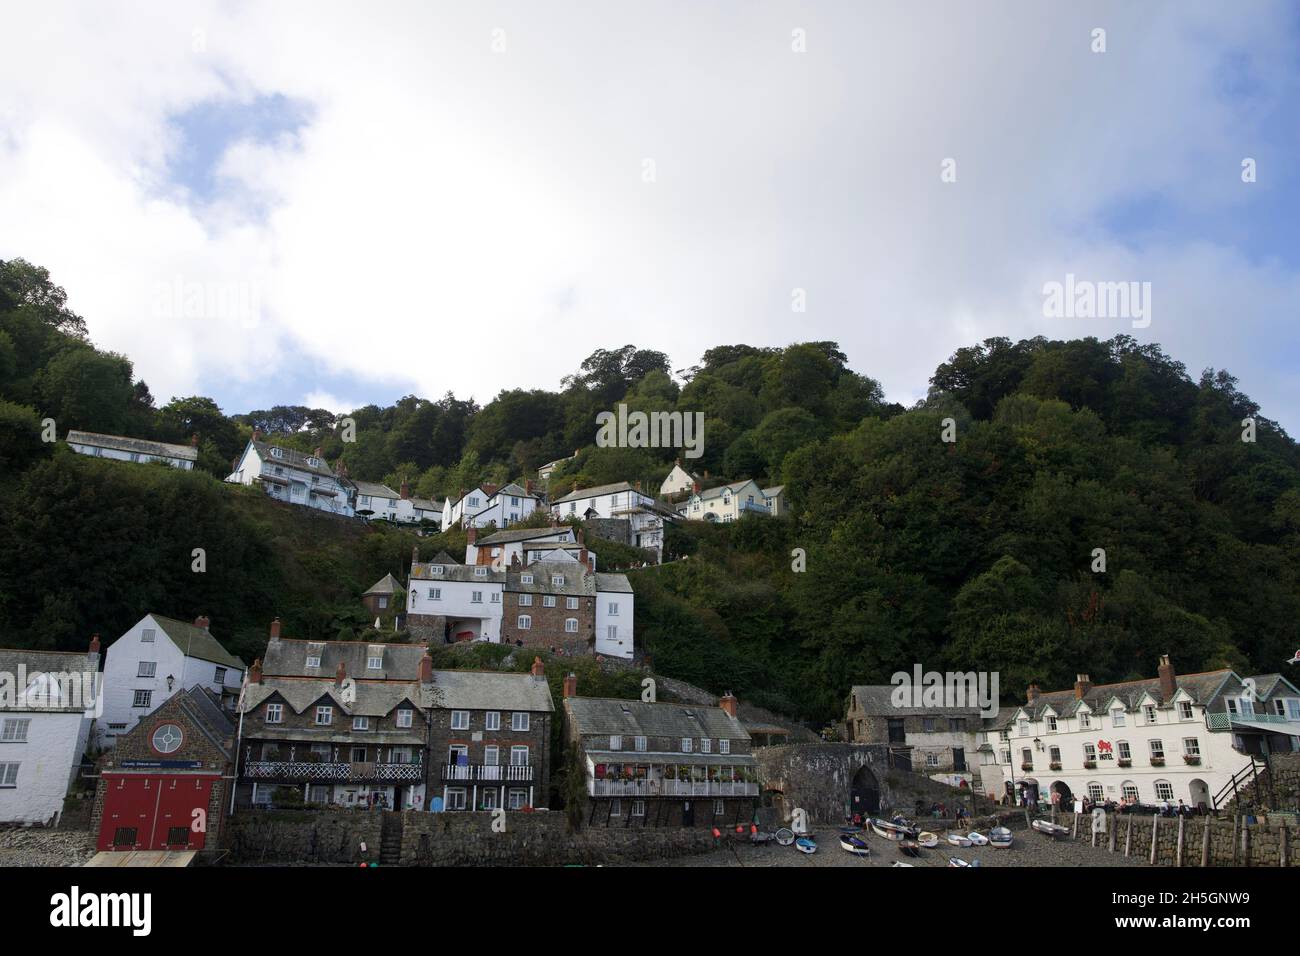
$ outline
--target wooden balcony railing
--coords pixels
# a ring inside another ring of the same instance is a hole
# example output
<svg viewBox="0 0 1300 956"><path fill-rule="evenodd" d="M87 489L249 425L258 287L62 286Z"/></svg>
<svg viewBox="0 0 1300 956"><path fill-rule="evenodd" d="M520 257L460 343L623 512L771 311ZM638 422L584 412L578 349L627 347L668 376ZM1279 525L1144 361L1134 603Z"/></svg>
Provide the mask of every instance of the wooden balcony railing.
<svg viewBox="0 0 1300 956"><path fill-rule="evenodd" d="M272 761L248 761L241 767L241 775L248 780L303 781L370 781L417 782L423 780L423 765L418 763L345 762Z"/></svg>

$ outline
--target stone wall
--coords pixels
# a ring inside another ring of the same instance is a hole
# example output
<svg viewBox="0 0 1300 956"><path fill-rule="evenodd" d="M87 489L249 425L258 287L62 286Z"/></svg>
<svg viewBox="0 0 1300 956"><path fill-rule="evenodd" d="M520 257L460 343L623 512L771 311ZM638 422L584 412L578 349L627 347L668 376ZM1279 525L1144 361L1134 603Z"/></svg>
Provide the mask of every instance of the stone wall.
<svg viewBox="0 0 1300 956"><path fill-rule="evenodd" d="M703 853L716 845L709 828L677 829L585 828L571 833L562 813L506 813L504 832L493 832L493 814L480 812L452 813L402 812L401 865L411 866L544 865L633 863ZM383 818L394 814L359 811L260 811L237 814L228 823L229 862L244 865L305 863L351 865L379 861Z"/></svg>

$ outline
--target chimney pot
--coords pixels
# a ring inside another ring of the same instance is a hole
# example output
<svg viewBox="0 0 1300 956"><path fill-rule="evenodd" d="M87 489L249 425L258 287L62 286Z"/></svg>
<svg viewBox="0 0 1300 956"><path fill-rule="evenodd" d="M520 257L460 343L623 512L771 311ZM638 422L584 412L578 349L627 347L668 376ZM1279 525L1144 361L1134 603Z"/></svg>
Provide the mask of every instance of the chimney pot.
<svg viewBox="0 0 1300 956"><path fill-rule="evenodd" d="M1030 683L1027 689L1027 702L1031 704L1035 703L1039 696L1039 686L1035 683Z"/></svg>
<svg viewBox="0 0 1300 956"><path fill-rule="evenodd" d="M1167 702L1173 698L1177 690L1176 674L1168 654L1160 655L1158 670L1159 684L1163 700Z"/></svg>
<svg viewBox="0 0 1300 956"><path fill-rule="evenodd" d="M93 654L98 654L101 646L99 633L97 632L93 634L88 646L88 653Z"/></svg>
<svg viewBox="0 0 1300 956"><path fill-rule="evenodd" d="M421 683L427 684L432 682L432 657L427 647L420 661L419 668L419 678Z"/></svg>
<svg viewBox="0 0 1300 956"><path fill-rule="evenodd" d="M201 628L206 631L210 626L210 619L205 615L201 615L195 619L194 624L197 627Z"/></svg>
<svg viewBox="0 0 1300 956"><path fill-rule="evenodd" d="M260 658L254 660L254 662L249 669L248 680L250 684L260 684L262 679L262 664Z"/></svg>
<svg viewBox="0 0 1300 956"><path fill-rule="evenodd" d="M535 657L531 667L531 673L533 677L538 678L544 677L544 665L539 655Z"/></svg>
<svg viewBox="0 0 1300 956"><path fill-rule="evenodd" d="M271 641L277 641L280 639L281 631L281 624L280 619L277 617L273 619L270 625L269 633Z"/></svg>
<svg viewBox="0 0 1300 956"><path fill-rule="evenodd" d="M191 447L197 448L199 443L199 437L197 433L191 436L191 442L190 440Z"/></svg>
<svg viewBox="0 0 1300 956"><path fill-rule="evenodd" d="M346 678L346 667L344 662L340 661L336 669L335 686L341 686Z"/></svg>
<svg viewBox="0 0 1300 956"><path fill-rule="evenodd" d="M571 672L564 677L563 688L563 698L569 698L576 697L577 678L575 673Z"/></svg>
<svg viewBox="0 0 1300 956"><path fill-rule="evenodd" d="M737 712L738 700L729 689L719 700L719 707L735 719Z"/></svg>

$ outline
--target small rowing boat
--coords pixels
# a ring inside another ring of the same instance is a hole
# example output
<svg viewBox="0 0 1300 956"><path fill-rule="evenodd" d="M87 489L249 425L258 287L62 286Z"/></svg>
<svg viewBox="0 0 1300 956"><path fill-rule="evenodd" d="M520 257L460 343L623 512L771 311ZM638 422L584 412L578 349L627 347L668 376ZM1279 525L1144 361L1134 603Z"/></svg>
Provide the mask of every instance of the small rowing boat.
<svg viewBox="0 0 1300 956"><path fill-rule="evenodd" d="M973 831L966 835L971 844L975 846L983 846L989 843L989 838L976 831Z"/></svg>
<svg viewBox="0 0 1300 956"><path fill-rule="evenodd" d="M913 857L920 857L920 846L918 842L914 840L903 840L898 843L898 848L900 852L906 856Z"/></svg>
<svg viewBox="0 0 1300 956"><path fill-rule="evenodd" d="M889 840L900 841L914 837L916 832L909 827L875 818L870 821L871 828L877 835Z"/></svg>
<svg viewBox="0 0 1300 956"><path fill-rule="evenodd" d="M1037 819L1032 822L1031 826L1036 830L1052 837L1056 838L1068 835L1069 831L1066 827L1059 824L1056 824L1044 819Z"/></svg>
<svg viewBox="0 0 1300 956"><path fill-rule="evenodd" d="M791 829L783 827L777 830L774 835L777 843L782 846L791 846L795 841L795 835Z"/></svg>
<svg viewBox="0 0 1300 956"><path fill-rule="evenodd" d="M913 868L914 864L909 863L897 860L893 860L890 867Z"/></svg>
<svg viewBox="0 0 1300 956"><path fill-rule="evenodd" d="M1013 841L1013 837L1012 833L1008 828L1002 827L994 827L989 834L989 844L995 848L1002 849L1010 848Z"/></svg>
<svg viewBox="0 0 1300 956"><path fill-rule="evenodd" d="M954 857L949 858L948 865L950 867L962 868L967 867L979 867L980 865L978 859L972 862L963 860L959 858Z"/></svg>
<svg viewBox="0 0 1300 956"><path fill-rule="evenodd" d="M951 845L961 847L967 847L971 846L971 840L965 835L958 833L949 833L947 836L947 842Z"/></svg>
<svg viewBox="0 0 1300 956"><path fill-rule="evenodd" d="M918 844L924 848L934 848L938 845L939 839L937 835L928 831L923 831L918 834L917 839Z"/></svg>
<svg viewBox="0 0 1300 956"><path fill-rule="evenodd" d="M870 855L870 849L866 842L859 837L849 834L841 834L839 841L841 848L846 851L855 855L865 857Z"/></svg>
<svg viewBox="0 0 1300 956"><path fill-rule="evenodd" d="M806 836L798 838L795 842L796 849L803 853L811 855L817 851L817 845L815 841L812 837Z"/></svg>

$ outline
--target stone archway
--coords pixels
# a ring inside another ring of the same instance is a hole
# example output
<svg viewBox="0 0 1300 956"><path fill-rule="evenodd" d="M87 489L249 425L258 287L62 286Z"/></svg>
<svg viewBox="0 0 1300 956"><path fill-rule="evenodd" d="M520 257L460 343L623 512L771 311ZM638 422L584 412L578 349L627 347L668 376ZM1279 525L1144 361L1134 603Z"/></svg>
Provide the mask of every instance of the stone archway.
<svg viewBox="0 0 1300 956"><path fill-rule="evenodd" d="M1065 812L1073 812L1074 806L1074 796L1069 786L1063 781L1056 781L1050 786L1050 791L1053 796L1053 803L1058 810Z"/></svg>
<svg viewBox="0 0 1300 956"><path fill-rule="evenodd" d="M1203 779L1197 778L1190 781L1189 786L1190 799L1187 804L1194 809L1203 806L1207 808L1211 807L1211 797L1208 785Z"/></svg>
<svg viewBox="0 0 1300 956"><path fill-rule="evenodd" d="M850 816L859 815L863 818L876 815L880 813L881 797L879 783L875 775L868 766L864 765L857 770L852 779L850 787Z"/></svg>

